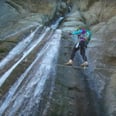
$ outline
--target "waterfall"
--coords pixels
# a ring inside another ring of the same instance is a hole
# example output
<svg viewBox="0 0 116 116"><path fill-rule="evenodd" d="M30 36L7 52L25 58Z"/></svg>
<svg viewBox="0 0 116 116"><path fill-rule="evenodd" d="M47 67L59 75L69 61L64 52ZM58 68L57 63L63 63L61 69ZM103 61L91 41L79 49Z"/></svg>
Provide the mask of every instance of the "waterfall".
<svg viewBox="0 0 116 116"><path fill-rule="evenodd" d="M58 19L53 25L52 23L51 27L52 29L56 29L59 25L59 24L64 18L65 17L61 17L59 18Z"/></svg>
<svg viewBox="0 0 116 116"><path fill-rule="evenodd" d="M52 34L48 34L53 30L50 30L50 28L46 28L46 29L41 35L41 36L37 38L39 39L33 40L34 35L38 30L39 27L27 37L18 44L17 45L16 47L12 49L9 53L0 63L1 63L0 67L2 70L5 66L9 64L12 59L14 59L15 61L16 56L22 54L22 58L21 56L8 70L1 76L0 81L0 85L1 87L15 69L24 59L24 58L28 57L29 54L34 51L36 47L40 45L40 43L44 41L47 37L48 39L42 47L41 51L38 51L38 52L35 58L32 62L24 72L24 73L20 75L14 83L9 89L5 95L3 99L0 100L0 115L11 116L15 115L19 112L20 112L19 115L23 115L28 116L31 112L33 108L36 104L40 105L39 104L41 97L41 95L44 90L44 86L45 86L47 80L49 80L51 73L55 74L55 66L57 61L57 57L60 44L61 34L61 30L55 30ZM29 43L31 44L26 44Z"/></svg>
<svg viewBox="0 0 116 116"><path fill-rule="evenodd" d="M4 72L6 73L2 75L0 79L0 85L1 87L4 82L8 77L11 73L22 60L35 48L43 38L49 29L46 29L46 31L37 42L36 40L36 43L35 43L30 47L31 48L25 51L23 51L23 56L20 58L22 59L20 59L11 67L10 68L7 72ZM2 62L6 64L6 62L7 62L12 59L13 56L15 57L16 54L14 55L12 54L14 53L20 53L21 49L22 51L23 45L22 47L21 43L24 43L23 42L19 43L19 45L12 50L9 54L8 56L8 59L7 57L5 61ZM28 38L30 39L31 34ZM10 57L11 55L11 58L9 58Z"/></svg>

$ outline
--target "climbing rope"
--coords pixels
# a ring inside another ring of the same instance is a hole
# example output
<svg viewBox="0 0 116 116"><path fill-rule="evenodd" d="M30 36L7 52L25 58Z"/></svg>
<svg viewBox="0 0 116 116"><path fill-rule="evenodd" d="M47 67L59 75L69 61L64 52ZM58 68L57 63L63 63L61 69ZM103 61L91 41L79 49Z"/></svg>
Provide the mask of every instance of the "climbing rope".
<svg viewBox="0 0 116 116"><path fill-rule="evenodd" d="M89 67L76 66L72 66L74 65L70 66L60 64L56 64L57 66L64 67L72 68L77 69L88 69L90 67L88 66ZM110 68L100 67L96 67L92 69L95 70L105 70L112 71L116 72L116 69L114 68Z"/></svg>
<svg viewBox="0 0 116 116"><path fill-rule="evenodd" d="M76 66L72 65L68 66L69 65L61 64L56 64L56 66L60 67L69 68L80 69L84 70L82 69L88 69L89 67L90 66L86 67L78 66L74 65ZM100 67L96 67L92 69L95 70L103 70L116 72L116 68L110 68ZM51 64L43 63L39 63L42 64L50 65Z"/></svg>

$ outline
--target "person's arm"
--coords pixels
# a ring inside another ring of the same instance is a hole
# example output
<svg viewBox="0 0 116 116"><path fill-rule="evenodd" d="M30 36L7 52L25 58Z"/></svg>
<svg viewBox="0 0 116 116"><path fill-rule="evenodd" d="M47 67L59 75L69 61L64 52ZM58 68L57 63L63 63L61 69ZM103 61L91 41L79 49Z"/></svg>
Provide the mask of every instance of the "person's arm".
<svg viewBox="0 0 116 116"><path fill-rule="evenodd" d="M74 31L70 34L75 35L80 35L82 32L82 30L77 30L79 31Z"/></svg>

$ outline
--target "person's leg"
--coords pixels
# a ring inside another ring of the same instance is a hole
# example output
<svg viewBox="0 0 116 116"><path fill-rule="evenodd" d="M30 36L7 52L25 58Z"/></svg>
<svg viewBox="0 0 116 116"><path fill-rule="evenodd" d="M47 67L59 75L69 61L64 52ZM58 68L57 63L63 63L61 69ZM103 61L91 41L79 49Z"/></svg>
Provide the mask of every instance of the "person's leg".
<svg viewBox="0 0 116 116"><path fill-rule="evenodd" d="M85 42L83 40L80 44L80 53L84 62L82 65L83 66L84 65L88 65L86 53L86 49Z"/></svg>
<svg viewBox="0 0 116 116"><path fill-rule="evenodd" d="M72 65L74 57L75 57L75 53L76 53L78 49L79 51L79 45L76 49L76 45L75 45L72 50L71 56L69 60L66 64L68 65Z"/></svg>
<svg viewBox="0 0 116 116"><path fill-rule="evenodd" d="M75 48L77 47L74 46L72 51L70 59L73 60L75 56L75 54L77 51L78 49L79 51L79 47Z"/></svg>
<svg viewBox="0 0 116 116"><path fill-rule="evenodd" d="M84 61L87 61L87 58L85 54L85 48L83 47L81 48L80 49L80 53Z"/></svg>

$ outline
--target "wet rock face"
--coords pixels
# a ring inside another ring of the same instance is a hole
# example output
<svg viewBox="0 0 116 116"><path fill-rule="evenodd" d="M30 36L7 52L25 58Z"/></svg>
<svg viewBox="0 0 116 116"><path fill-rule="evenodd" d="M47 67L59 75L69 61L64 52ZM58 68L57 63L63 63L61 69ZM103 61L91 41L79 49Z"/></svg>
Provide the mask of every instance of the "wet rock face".
<svg viewBox="0 0 116 116"><path fill-rule="evenodd" d="M116 20L116 11L115 7L116 1L112 0L112 1L107 0L101 1L93 1L91 5L87 0L84 0L80 3L88 2L84 4L86 4L86 8L84 5L82 9L82 6L81 6L77 8L74 4L73 6L73 10L71 14L66 17L64 22L61 26L61 28L64 32L71 31L75 30L78 25L83 26L81 27L88 25L92 32L92 39L89 44L87 52L88 60L90 64L90 70L85 74L88 76L88 80L90 87L95 93L95 96L96 94L98 100L102 99L100 102L101 112L107 112L105 113L109 116L114 116L116 115L115 113L116 109L115 109L116 99L115 92L113 94L113 91L115 91L115 84L114 85L115 80L114 77L116 73L115 71L116 67L116 50L115 52L116 46ZM74 1L72 2L77 4L80 1ZM82 11L77 13L78 12L74 10L78 10L79 9Z"/></svg>
<svg viewBox="0 0 116 116"><path fill-rule="evenodd" d="M90 43L89 44L87 51L88 60L90 64L90 71L86 74L89 78L88 82L90 87L95 93L95 97L97 96L98 99L102 99L99 104L101 108L98 110L102 110L99 112L103 112L107 113L101 115L116 116L115 112L116 110L114 106L116 98L115 93L116 93L115 88L115 83L114 85L115 80L114 78L116 71L115 73L116 63L116 51L115 53L116 46L115 41L116 43L116 6L115 8L116 1L112 0L112 1L107 0L99 1L91 1L92 3L86 0L82 0L81 3L78 1L73 1L73 11L65 18L64 22L61 26L61 28L65 33L75 30L78 26L85 27L88 25L92 32L92 39ZM80 13L78 10L79 8L81 11ZM68 37L69 36L65 37L68 38Z"/></svg>
<svg viewBox="0 0 116 116"><path fill-rule="evenodd" d="M34 0L30 0L22 1L24 0L19 1L13 0L7 0L8 5L9 4L17 10L17 12L22 13L20 14L31 13L43 13L41 14L46 15L52 19L54 15L59 13L60 15L65 14L63 13L67 11L65 10L68 10L67 5L69 5L65 3L67 2L62 0L58 2L57 0L41 0L43 1L39 0L36 0L32 1Z"/></svg>
<svg viewBox="0 0 116 116"><path fill-rule="evenodd" d="M7 49L11 48L9 49L13 48L10 46L14 45L13 46L17 43L8 42L10 43L4 41L8 40L12 40L13 37L18 43L17 39L18 40L21 40L21 38L25 37L27 34L32 32L33 28L37 27L39 25L46 25L49 21L54 20L55 16L56 17L62 16L66 11L67 13L67 8L66 3L62 1L57 3L57 1L55 0L25 0L27 1L23 0L18 1L16 0L1 0L0 3L0 41L1 39L0 43L1 45L0 50L1 55L2 54L0 58L1 60L5 53L6 52L10 51ZM9 44L4 44L3 46L3 43L7 43Z"/></svg>
<svg viewBox="0 0 116 116"><path fill-rule="evenodd" d="M91 92L86 89L85 83L82 81L86 79L86 83L89 83L90 89L95 92L96 99L100 107L103 106L99 112L105 112L109 116L115 116L116 108L115 109L116 103L116 83L115 85L116 77L116 71L115 73L116 65L116 10L115 5L116 7L116 1L114 0L69 0L68 3L72 5L72 9L70 14L64 18L64 22L60 27L66 36L62 41L62 52L59 59L59 63L63 64L70 57L69 55L71 51L71 47L69 44L70 42L66 40L71 38L67 35L67 31L71 31L75 30L79 26L85 27L89 26L93 34L91 42L89 44L87 52L88 59L90 66L88 72L84 71L81 73L72 69L62 67L58 67L57 74L56 84L54 92L54 99L52 99L52 104L53 104L51 108L48 112L49 116L56 114L60 115L64 114L63 116L73 115L74 116L80 115L85 116L87 111L90 111L87 115L90 116L89 114L93 113L95 115L100 116L99 114L97 115L96 110L92 113L91 110L95 104L89 96L88 91ZM0 55L2 54L3 56L7 55L4 53L16 45L18 41L25 37L27 34L31 33L32 30L39 25L43 25L50 20L55 16L62 16L63 13L67 11L67 7L66 0L62 0L62 3L57 0L1 0L0 3L0 33L0 39L3 41L0 41ZM5 42L4 39L10 40ZM15 35L15 31L19 33ZM92 95L91 97L94 97L93 92ZM69 50L67 46L70 46ZM89 103L88 104L88 99L89 99ZM1 55L0 59L2 59ZM91 104L89 108L89 104ZM14 34L13 36L10 35Z"/></svg>
<svg viewBox="0 0 116 116"><path fill-rule="evenodd" d="M4 39L5 37L6 36L12 33L14 33L19 30L26 28L31 25L40 25L40 24L44 25L49 22L49 21L55 19L53 18L58 17L64 15L68 10L66 2L62 1L59 2L55 0L41 0L25 0L27 1L21 0L20 1L14 0L1 0L0 3L1 7L0 8L0 30L1 28L0 35L0 39ZM15 30L15 32L13 31Z"/></svg>
<svg viewBox="0 0 116 116"><path fill-rule="evenodd" d="M54 11L53 9L57 6L55 6L56 4L56 0L47 0L49 1L45 0L40 1L42 0L33 0L35 1L31 0L24 0L26 1L22 0L19 1L15 0L8 0L7 2L17 9L17 11L21 12L22 14L25 10L25 12L31 12L35 13L40 12L41 13L42 12L44 14L48 14L49 15L51 11L51 15ZM51 3L52 1L52 5Z"/></svg>
<svg viewBox="0 0 116 116"><path fill-rule="evenodd" d="M105 98L105 104L104 104L106 109L104 110L107 112L108 116L114 116L116 115L115 113L116 109L114 108L114 104L116 104L116 97L115 95L116 93L112 91L115 91L115 87L116 87L114 84L115 80L114 75L116 74L115 69L116 71L116 50L115 52L116 46L116 38L115 40L116 34L116 19L115 21L116 16L113 16L115 17L111 17L108 21L105 21L105 26L103 23L99 24L92 28L93 30L98 28L98 31L94 34L96 39L101 42L98 43L102 45L95 45L96 49L90 50L89 51L89 57L91 57L91 63L93 60L93 64L97 66L94 67L99 67L97 68L103 67L103 69L97 71L97 73L101 74L102 79L98 79L100 80L104 83L104 87L102 83L99 85L104 88L101 89L97 89L100 90L100 95L101 93L104 100ZM97 53L92 57L90 54L93 52ZM100 26L101 28L98 27ZM99 76L100 78L100 75ZM111 102L112 101L114 102Z"/></svg>

